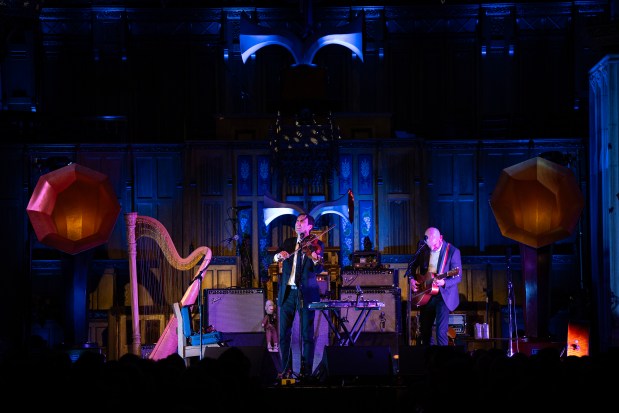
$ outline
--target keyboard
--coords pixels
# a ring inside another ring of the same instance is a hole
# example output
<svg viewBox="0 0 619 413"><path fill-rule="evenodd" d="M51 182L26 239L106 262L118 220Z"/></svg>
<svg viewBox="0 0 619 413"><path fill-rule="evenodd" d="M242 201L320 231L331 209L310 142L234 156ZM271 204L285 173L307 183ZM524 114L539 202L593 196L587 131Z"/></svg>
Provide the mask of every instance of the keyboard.
<svg viewBox="0 0 619 413"><path fill-rule="evenodd" d="M355 300L351 301L347 300L327 300L329 301L313 302L309 304L309 309L325 310L329 309L350 308L359 308L357 309L366 308L380 308L385 307L385 304L376 300Z"/></svg>

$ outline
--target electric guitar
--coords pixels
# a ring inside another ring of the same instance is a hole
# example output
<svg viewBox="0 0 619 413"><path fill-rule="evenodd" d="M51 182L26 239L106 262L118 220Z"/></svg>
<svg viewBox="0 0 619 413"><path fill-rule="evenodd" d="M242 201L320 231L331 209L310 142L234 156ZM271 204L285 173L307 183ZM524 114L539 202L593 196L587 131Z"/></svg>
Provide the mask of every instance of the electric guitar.
<svg viewBox="0 0 619 413"><path fill-rule="evenodd" d="M433 281L439 279L456 277L460 275L460 268L456 267L446 273L438 274L431 273L429 272L425 274L425 280L419 280L419 289L415 292L411 291L411 304L418 307L425 305L429 301L431 297L439 292L439 287L434 284Z"/></svg>

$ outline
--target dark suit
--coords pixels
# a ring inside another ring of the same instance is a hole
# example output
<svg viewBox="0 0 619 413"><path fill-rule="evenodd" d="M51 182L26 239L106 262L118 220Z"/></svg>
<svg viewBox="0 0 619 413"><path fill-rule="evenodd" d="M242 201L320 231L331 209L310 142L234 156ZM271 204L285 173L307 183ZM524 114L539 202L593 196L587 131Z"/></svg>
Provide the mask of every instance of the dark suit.
<svg viewBox="0 0 619 413"><path fill-rule="evenodd" d="M461 273L461 255L459 249L449 243L444 241L439 254L438 263L438 274L443 274L455 268L460 268L460 271L456 277L445 278L445 285L439 288L439 293L433 295L427 303L420 308L419 318L420 326L421 344L427 345L431 344L432 328L436 318L436 334L438 345L448 345L449 341L447 336L449 325L449 316L450 312L455 310L459 304L459 300L458 283L462 280ZM425 248L424 252L420 254L415 263L414 267L420 266L419 274L426 276L428 269L430 257L430 252L428 248Z"/></svg>
<svg viewBox="0 0 619 413"><path fill-rule="evenodd" d="M310 303L320 301L320 290L315 276L322 271L321 261L315 265L310 255L306 255L299 251L297 255L302 254L300 279L296 282L297 289L290 288L288 284L291 276L292 265L297 256L291 256L282 263L282 274L279 282L277 299L279 312L280 350L283 371L292 370L291 336L293 321L302 301L303 307L300 311L300 325L302 340L301 369L299 370L302 375L308 376L312 374L314 351L314 325L315 311L307 308ZM297 238L293 237L285 240L275 254L285 250L291 254L295 251ZM320 246L324 247L323 242L319 241Z"/></svg>

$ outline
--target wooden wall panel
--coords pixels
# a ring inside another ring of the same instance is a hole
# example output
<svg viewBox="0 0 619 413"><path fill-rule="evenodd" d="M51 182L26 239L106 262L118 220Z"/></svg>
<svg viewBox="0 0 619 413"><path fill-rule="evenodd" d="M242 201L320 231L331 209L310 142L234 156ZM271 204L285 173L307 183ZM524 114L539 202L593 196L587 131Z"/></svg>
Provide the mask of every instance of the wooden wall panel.
<svg viewBox="0 0 619 413"><path fill-rule="evenodd" d="M408 195L411 193L411 185L413 182L413 172L412 174L414 163L410 160L414 159L412 155L404 151L398 152L400 153L394 151L391 155L391 157L386 165L385 183L387 191L389 195L401 194Z"/></svg>
<svg viewBox="0 0 619 413"><path fill-rule="evenodd" d="M391 200L387 206L386 212L389 216L388 221L388 234L385 238L387 244L382 246L384 253L391 254L400 254L408 252L407 246L414 242L411 240L412 228L412 220L413 212L410 200ZM385 210L381 208L383 214L385 214Z"/></svg>
<svg viewBox="0 0 619 413"><path fill-rule="evenodd" d="M478 173L480 178L479 194L480 204L479 214L480 246L480 251L489 251L503 253L504 248L499 246L505 245L505 239L501 234L493 212L490 206L490 200L502 170L507 167L529 158L530 151L524 148L488 147L487 148L481 147L479 155L479 169Z"/></svg>
<svg viewBox="0 0 619 413"><path fill-rule="evenodd" d="M216 263L209 265L202 281L202 289L221 289L238 287L239 283L239 262L238 257L231 257L234 259L234 263Z"/></svg>
<svg viewBox="0 0 619 413"><path fill-rule="evenodd" d="M142 149L135 157L134 166L135 209L138 214L152 217L161 222L168 232L180 256L188 256L190 246L183 237L183 225L188 223L183 222L182 206L184 199L183 174L181 159L181 152L174 146L156 146Z"/></svg>
<svg viewBox="0 0 619 413"><path fill-rule="evenodd" d="M203 200L199 209L199 216L194 219L201 224L194 228L196 232L196 242L200 245L206 245L213 251L213 255L220 256L234 254L234 243L226 242L224 240L234 236L234 234L230 235L230 229L226 230L226 222L220 218L225 216L223 202L212 200ZM228 225L234 225L234 223L228 223Z"/></svg>
<svg viewBox="0 0 619 413"><path fill-rule="evenodd" d="M120 259L126 257L127 251L126 227L124 221L124 213L130 212L131 204L131 192L127 185L127 177L129 172L127 154L122 147L115 151L110 148L100 147L95 147L91 148L85 148L77 155L77 163L106 175L118 199L121 209L112 233L109 238L106 244L107 252L107 257L111 259Z"/></svg>
<svg viewBox="0 0 619 413"><path fill-rule="evenodd" d="M424 181L426 176L426 163L423 148L414 144L410 146L397 145L387 146L380 151L377 160L377 178L380 182L377 190L378 201L376 205L379 232L378 236L380 249L386 254L398 254L415 253L414 248L419 238L427 226L428 206L426 191L427 186Z"/></svg>
<svg viewBox="0 0 619 413"><path fill-rule="evenodd" d="M212 249L214 256L223 255L233 255L235 251L230 248L230 243L223 243L224 240L234 236L235 223L225 214L233 204L233 168L231 151L225 150L218 146L210 147L209 145L195 144L190 147L186 157L189 169L185 171L186 188L183 207L185 240L195 246L204 245Z"/></svg>
<svg viewBox="0 0 619 413"><path fill-rule="evenodd" d="M465 253L469 250L476 250L477 240L476 224L477 219L476 155L474 147L451 149L444 147L440 147L437 154L431 158L431 167L432 184L429 189L430 197L429 201L430 221L429 225L439 228L445 239L453 243Z"/></svg>

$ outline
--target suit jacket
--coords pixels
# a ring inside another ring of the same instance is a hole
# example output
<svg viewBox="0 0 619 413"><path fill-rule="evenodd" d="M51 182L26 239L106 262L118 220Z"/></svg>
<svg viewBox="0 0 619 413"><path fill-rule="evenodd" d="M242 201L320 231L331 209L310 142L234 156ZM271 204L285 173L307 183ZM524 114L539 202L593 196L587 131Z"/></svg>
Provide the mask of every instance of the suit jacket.
<svg viewBox="0 0 619 413"><path fill-rule="evenodd" d="M461 272L462 265L461 262L461 255L460 250L453 245L444 241L439 254L438 263L438 274L443 274L455 268L461 269L457 276L445 278L445 286L438 289L449 310L454 311L459 304L459 299L458 284L462 281ZM424 253L417 259L420 263L420 274L425 276L428 271L430 256L429 248L425 248Z"/></svg>
<svg viewBox="0 0 619 413"><path fill-rule="evenodd" d="M301 270L302 272L298 287L301 289L305 309L312 302L316 302L320 301L320 289L316 277L323 269L322 260L315 265L310 255L307 255L302 258ZM282 274L279 280L278 291L278 306L283 301L286 290L291 274L293 261L298 257L295 255L283 261L282 266ZM293 255L296 245L297 237L292 237L285 240L275 254L281 251L286 251ZM324 250L324 245L321 240L317 240L323 250ZM322 253L318 255L322 258ZM296 254L302 254L301 251Z"/></svg>

